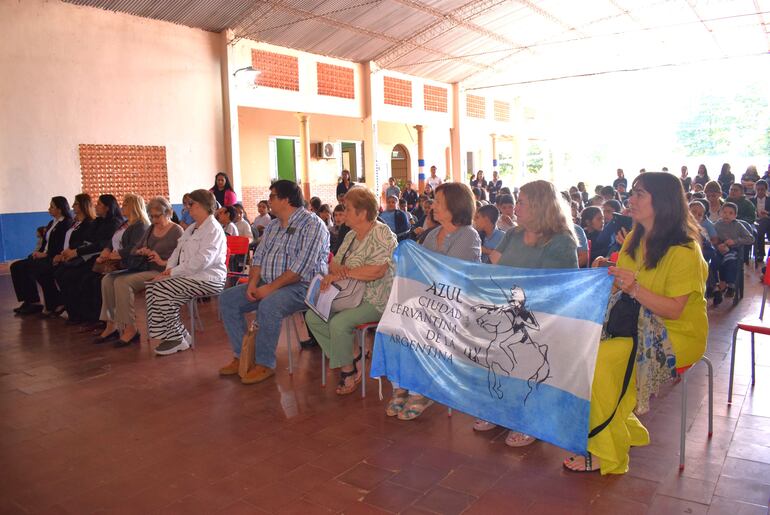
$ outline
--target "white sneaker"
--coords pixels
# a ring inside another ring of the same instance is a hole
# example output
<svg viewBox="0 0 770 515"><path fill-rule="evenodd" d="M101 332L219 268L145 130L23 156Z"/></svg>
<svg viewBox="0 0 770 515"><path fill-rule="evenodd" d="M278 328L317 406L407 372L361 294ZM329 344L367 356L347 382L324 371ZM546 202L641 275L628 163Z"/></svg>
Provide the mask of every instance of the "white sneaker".
<svg viewBox="0 0 770 515"><path fill-rule="evenodd" d="M160 343L153 351L158 355L168 355L189 349L190 347L189 343L183 338L183 339L177 341L175 340L165 340Z"/></svg>

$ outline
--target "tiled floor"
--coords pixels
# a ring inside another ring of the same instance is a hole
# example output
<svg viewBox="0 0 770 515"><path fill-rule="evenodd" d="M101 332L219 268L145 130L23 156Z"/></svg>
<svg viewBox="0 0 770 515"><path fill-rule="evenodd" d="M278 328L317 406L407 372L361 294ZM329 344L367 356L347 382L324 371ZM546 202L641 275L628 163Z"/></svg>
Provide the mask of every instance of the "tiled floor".
<svg viewBox="0 0 770 515"><path fill-rule="evenodd" d="M434 407L415 422L401 422L384 416L384 403L377 398L377 382L369 381L369 396L338 398L331 387L320 388L319 351L301 352L294 376L288 376L286 349L280 346L278 375L264 384L247 387L232 379L219 379L215 370L230 359L213 303L202 306L206 326L196 350L162 358L155 358L145 338L139 347L118 350L89 343L93 336L60 321L13 317L10 277L0 278L0 513L304 513L529 513L605 513L609 514L666 513L751 515L767 514L770 480L770 341L759 339L757 385L749 389L748 345L740 345L735 405L726 408L729 340L735 318L757 311L761 294L755 270L747 271L748 296L734 311L725 306L713 312L709 353L716 365L715 431L712 440L706 438L705 367L695 368L689 386L689 426L686 470L678 473L680 385L663 394L643 420L652 433L652 445L632 450L631 472L621 477L568 474L561 469L562 450L541 442L520 450L505 447L503 430L474 434L469 416Z"/></svg>

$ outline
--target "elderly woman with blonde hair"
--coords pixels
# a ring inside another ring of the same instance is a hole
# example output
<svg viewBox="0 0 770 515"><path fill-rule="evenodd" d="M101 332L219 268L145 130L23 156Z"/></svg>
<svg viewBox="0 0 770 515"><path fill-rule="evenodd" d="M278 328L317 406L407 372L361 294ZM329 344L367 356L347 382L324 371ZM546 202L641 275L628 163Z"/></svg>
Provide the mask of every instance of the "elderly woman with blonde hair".
<svg viewBox="0 0 770 515"><path fill-rule="evenodd" d="M387 225L377 220L378 204L374 194L362 187L351 187L344 196L345 222L350 229L340 246L321 285L322 290L328 289L333 282L343 279L355 279L366 283L362 301L358 306L335 313L325 322L311 310L306 313L306 321L311 332L329 358L330 368L340 368L340 378L336 393L340 395L351 394L362 379L364 371L358 369L357 363L362 356L353 357L354 339L353 335L356 325L379 320L384 310L392 286L394 268L392 258L397 243L396 238Z"/></svg>
<svg viewBox="0 0 770 515"><path fill-rule="evenodd" d="M125 271L105 275L102 280L102 309L100 319L107 324L102 341L116 339L114 347L123 347L139 341L139 334L135 322L134 294L145 290L145 282L152 279L164 270L166 263L183 232L182 228L170 220L174 209L164 197L154 197L148 204L147 209L152 223L139 240L131 249L122 248L119 252Z"/></svg>

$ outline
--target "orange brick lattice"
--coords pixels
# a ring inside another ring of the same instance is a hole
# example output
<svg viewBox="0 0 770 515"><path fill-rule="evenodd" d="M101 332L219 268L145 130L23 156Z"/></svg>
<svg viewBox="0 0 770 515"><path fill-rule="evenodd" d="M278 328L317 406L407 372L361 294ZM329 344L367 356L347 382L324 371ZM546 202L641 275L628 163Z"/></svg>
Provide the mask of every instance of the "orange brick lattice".
<svg viewBox="0 0 770 515"><path fill-rule="evenodd" d="M299 91L298 68L298 59L292 56L259 50L252 49L252 67L261 72L257 77L255 81L257 85L268 87L295 91Z"/></svg>
<svg viewBox="0 0 770 515"><path fill-rule="evenodd" d="M156 196L169 197L168 177L165 146L114 145L79 144L82 191L94 197L103 194L113 194L120 202L127 193L139 194L146 200Z"/></svg>
<svg viewBox="0 0 770 515"><path fill-rule="evenodd" d="M466 95L466 116L470 117L479 118L486 118L485 98L480 96L472 95Z"/></svg>
<svg viewBox="0 0 770 515"><path fill-rule="evenodd" d="M494 120L501 122L510 122L510 104L507 102L495 100L494 103Z"/></svg>
<svg viewBox="0 0 770 515"><path fill-rule="evenodd" d="M355 98L354 75L354 70L351 68L323 63L317 63L317 86L319 95L331 96L350 99Z"/></svg>
<svg viewBox="0 0 770 515"><path fill-rule="evenodd" d="M411 81L385 76L384 78L384 103L390 105L408 107L412 107L412 85Z"/></svg>
<svg viewBox="0 0 770 515"><path fill-rule="evenodd" d="M429 111L447 113L447 88L429 85L424 85L424 110Z"/></svg>

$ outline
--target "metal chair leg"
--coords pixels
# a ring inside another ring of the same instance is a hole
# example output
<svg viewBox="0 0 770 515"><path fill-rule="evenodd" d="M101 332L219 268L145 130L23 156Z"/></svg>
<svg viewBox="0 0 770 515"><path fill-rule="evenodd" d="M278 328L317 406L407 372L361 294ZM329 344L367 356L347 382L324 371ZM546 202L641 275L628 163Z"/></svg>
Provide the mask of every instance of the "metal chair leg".
<svg viewBox="0 0 770 515"><path fill-rule="evenodd" d="M708 437L711 438L713 434L713 390L714 378L713 365L711 361L705 354L702 358L702 360L707 366L709 389L709 422Z"/></svg>
<svg viewBox="0 0 770 515"><path fill-rule="evenodd" d="M357 331L358 334L361 357L362 374L361 379L362 386L361 397L365 399L366 393L366 354L365 350L366 346L366 329Z"/></svg>
<svg viewBox="0 0 770 515"><path fill-rule="evenodd" d="M687 395L687 379L688 373L686 372L682 374L681 414L680 448L680 456L679 469L680 471L684 470L685 464L686 438L686 417Z"/></svg>
<svg viewBox="0 0 770 515"><path fill-rule="evenodd" d="M733 387L734 371L735 357L737 338L739 327L735 327L733 334L731 349L730 376L729 374L728 404L728 405L732 403L732 395Z"/></svg>
<svg viewBox="0 0 770 515"><path fill-rule="evenodd" d="M752 381L751 383L753 387L755 384L755 335L752 331L751 336L751 363Z"/></svg>
<svg viewBox="0 0 770 515"><path fill-rule="evenodd" d="M293 320L290 316L283 319L282 323L285 327L286 334L285 335L287 343L289 375L293 375L293 360L291 344L292 338Z"/></svg>
<svg viewBox="0 0 770 515"><path fill-rule="evenodd" d="M188 310L190 322L190 343L192 348L196 347L195 346L195 334L196 330L195 309L194 307L197 299L192 298L188 303Z"/></svg>
<svg viewBox="0 0 770 515"><path fill-rule="evenodd" d="M326 373L327 371L325 361L325 357L323 349L321 349L321 381L322 387L326 387Z"/></svg>

